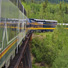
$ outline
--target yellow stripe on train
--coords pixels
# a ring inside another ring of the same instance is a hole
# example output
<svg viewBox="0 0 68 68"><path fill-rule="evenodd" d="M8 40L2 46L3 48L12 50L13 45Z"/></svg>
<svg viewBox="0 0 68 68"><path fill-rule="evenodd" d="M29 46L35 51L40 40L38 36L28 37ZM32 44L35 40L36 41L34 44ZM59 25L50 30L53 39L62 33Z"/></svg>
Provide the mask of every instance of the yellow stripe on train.
<svg viewBox="0 0 68 68"><path fill-rule="evenodd" d="M55 28L48 28L36 27L31 27L27 28L26 26L26 29L31 30L40 30L51 29L57 29ZM14 28L20 29L24 29L24 27L19 28L21 27L16 27L8 26L5 28L9 28L16 29ZM4 26L0 26L0 28L4 28ZM64 28L64 29L68 29L68 28Z"/></svg>
<svg viewBox="0 0 68 68"><path fill-rule="evenodd" d="M0 55L0 60L7 52L17 41L17 39L7 47Z"/></svg>
<svg viewBox="0 0 68 68"><path fill-rule="evenodd" d="M29 30L40 30L51 29L57 29L55 28L26 28Z"/></svg>

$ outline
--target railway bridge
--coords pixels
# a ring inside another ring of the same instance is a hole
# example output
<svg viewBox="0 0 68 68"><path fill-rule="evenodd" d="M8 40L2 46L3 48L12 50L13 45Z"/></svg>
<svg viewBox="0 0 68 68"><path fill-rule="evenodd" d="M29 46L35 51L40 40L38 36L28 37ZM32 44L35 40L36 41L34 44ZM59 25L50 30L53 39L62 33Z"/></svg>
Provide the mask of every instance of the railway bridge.
<svg viewBox="0 0 68 68"><path fill-rule="evenodd" d="M37 28L33 27L31 27L26 29L30 30L28 34L27 34L25 38L22 42L21 46L18 50L18 52L15 56L13 60L11 58L10 64L8 68L32 68L32 65L30 51L30 45L29 44L32 39L32 35L34 31L35 33L37 30L37 32L41 31L42 32L41 30L54 30L56 28L47 28L35 27Z"/></svg>
<svg viewBox="0 0 68 68"><path fill-rule="evenodd" d="M14 58L14 59L10 61L10 64L8 68L32 68L31 58L30 53L30 47L29 43L32 39L32 33L29 33L25 38L24 42L23 40L21 46L22 47L20 47L18 52Z"/></svg>
<svg viewBox="0 0 68 68"><path fill-rule="evenodd" d="M30 47L29 42L31 41L32 37L32 32L35 31L42 31L40 32L47 31L53 31L55 28L57 24L57 21L51 20L38 20L34 19L35 22L29 22L29 18L27 18L26 11L24 7L21 3L20 0L0 0L0 68L32 68L30 53ZM42 21L42 25L41 23Z"/></svg>

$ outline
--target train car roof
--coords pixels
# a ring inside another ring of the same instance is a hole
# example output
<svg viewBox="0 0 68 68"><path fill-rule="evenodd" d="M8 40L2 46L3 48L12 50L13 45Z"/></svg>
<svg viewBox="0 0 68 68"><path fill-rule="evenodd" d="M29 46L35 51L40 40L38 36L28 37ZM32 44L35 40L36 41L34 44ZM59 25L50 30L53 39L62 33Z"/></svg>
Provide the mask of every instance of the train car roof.
<svg viewBox="0 0 68 68"><path fill-rule="evenodd" d="M32 19L30 20L34 20L38 22L43 22L47 21L54 22L58 22L55 20L50 20L38 19Z"/></svg>
<svg viewBox="0 0 68 68"><path fill-rule="evenodd" d="M68 25L68 23L57 23L57 25Z"/></svg>
<svg viewBox="0 0 68 68"><path fill-rule="evenodd" d="M56 22L58 21L55 20L45 20L45 21Z"/></svg>

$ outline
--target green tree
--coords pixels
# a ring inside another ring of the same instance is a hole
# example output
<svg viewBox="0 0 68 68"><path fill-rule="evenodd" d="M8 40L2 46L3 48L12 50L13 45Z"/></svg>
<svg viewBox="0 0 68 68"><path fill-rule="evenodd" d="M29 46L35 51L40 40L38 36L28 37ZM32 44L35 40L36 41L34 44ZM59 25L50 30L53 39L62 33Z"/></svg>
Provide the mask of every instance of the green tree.
<svg viewBox="0 0 68 68"><path fill-rule="evenodd" d="M61 11L62 8L62 3L60 1L59 7Z"/></svg>
<svg viewBox="0 0 68 68"><path fill-rule="evenodd" d="M34 0L31 0L32 3L34 3Z"/></svg>
<svg viewBox="0 0 68 68"><path fill-rule="evenodd" d="M65 9L65 13L68 14L68 8L66 4Z"/></svg>

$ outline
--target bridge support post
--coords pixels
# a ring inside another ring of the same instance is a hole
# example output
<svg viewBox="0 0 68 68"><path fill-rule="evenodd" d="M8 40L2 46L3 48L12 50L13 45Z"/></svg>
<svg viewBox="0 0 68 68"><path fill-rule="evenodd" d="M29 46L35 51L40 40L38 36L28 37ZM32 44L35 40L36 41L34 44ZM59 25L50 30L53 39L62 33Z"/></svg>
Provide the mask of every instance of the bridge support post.
<svg viewBox="0 0 68 68"><path fill-rule="evenodd" d="M32 41L32 34L31 32L30 41Z"/></svg>

